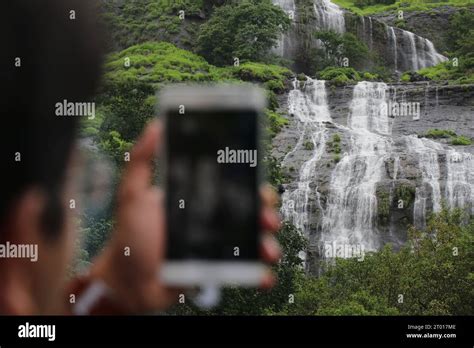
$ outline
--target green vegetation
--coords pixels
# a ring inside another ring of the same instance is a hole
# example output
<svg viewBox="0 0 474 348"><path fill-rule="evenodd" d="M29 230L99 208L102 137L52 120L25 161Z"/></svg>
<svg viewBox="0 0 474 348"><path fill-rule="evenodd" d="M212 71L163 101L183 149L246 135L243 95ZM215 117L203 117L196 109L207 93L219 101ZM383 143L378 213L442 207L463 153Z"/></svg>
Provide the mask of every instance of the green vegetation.
<svg viewBox="0 0 474 348"><path fill-rule="evenodd" d="M261 61L267 54L270 48L276 44L280 35L289 28L290 20L285 12L280 8L272 4L270 0L247 0L239 2L235 2L216 8L210 20L201 26L197 42L197 51L211 63L220 66L234 64L237 57L240 61L247 60Z"/></svg>
<svg viewBox="0 0 474 348"><path fill-rule="evenodd" d="M331 152L337 155L339 155L341 152L341 138L339 134L338 133L334 133L336 134L333 134L332 139L326 143L328 153L329 152ZM339 158L336 162L338 162L340 158L340 155Z"/></svg>
<svg viewBox="0 0 474 348"><path fill-rule="evenodd" d="M390 214L391 203L390 198L390 193L380 187L376 190L377 204L377 209L378 217L379 221L383 224L387 224Z"/></svg>
<svg viewBox="0 0 474 348"><path fill-rule="evenodd" d="M352 68L328 67L322 71L318 73L319 78L324 79L322 80L330 81L338 85L344 84L350 82L354 82L362 80L361 79L360 75L356 70Z"/></svg>
<svg viewBox="0 0 474 348"><path fill-rule="evenodd" d="M265 86L269 89L275 92L280 93L286 89L285 82L292 76L292 72L287 68L275 65L251 62L247 62L235 67L227 67L225 71L230 71L233 78L237 78L244 81L248 81L265 83Z"/></svg>
<svg viewBox="0 0 474 348"><path fill-rule="evenodd" d="M199 19L200 13L209 8L205 2L216 2L214 1L194 0L140 0L139 4L135 1L125 1L119 6L116 1L103 1L101 4L103 11L103 17L107 25L112 38L113 49L123 49L138 44L149 41L164 41L176 43L180 42L188 48L193 48L198 28L193 22L184 20L180 17L180 11L183 10L185 18Z"/></svg>
<svg viewBox="0 0 474 348"><path fill-rule="evenodd" d="M363 8L368 6L377 5L389 5L394 4L396 0L354 0L354 3L356 7Z"/></svg>
<svg viewBox="0 0 474 348"><path fill-rule="evenodd" d="M267 109L265 111L267 117L266 117L268 121L267 133L271 136L269 137L274 137L276 134L280 132L283 127L289 123L287 119L277 112Z"/></svg>
<svg viewBox="0 0 474 348"><path fill-rule="evenodd" d="M288 124L288 119L279 113L276 95L288 90L293 73L285 67L267 63L273 60L266 54L289 24L288 16L268 0L245 0L241 1L201 0L143 0L140 7L135 1L124 2L121 8L109 8L109 2L104 2L115 43L122 50L111 54L105 64L105 75L95 119L84 121L80 134L94 139L100 148L112 157L120 168L125 151L129 150L147 122L154 117L155 93L164 85L171 83L256 82L267 90L269 105L265 112L266 146L270 146L270 140ZM444 211L431 217L424 232L410 227L409 243L396 253L389 244L380 251L366 254L364 260L344 259L321 263L323 274L317 278L305 275L299 253L307 247L307 239L290 224L285 223L277 237L283 247L283 260L274 267L280 281L271 292L252 289L226 288L222 304L212 312L199 310L189 303L177 305L168 314L221 314L376 315L437 315L472 314L473 292L473 245L474 225L459 211ZM379 80L389 75L381 66L367 72L356 71L369 54L367 47L352 34L341 35L333 32L313 33L322 41L325 48L311 54L311 71L334 86L365 80ZM472 14L462 12L453 18L450 30L451 58L457 57L460 65L454 66L452 61L421 70L420 74L433 80L450 80L460 84L472 81L473 45ZM445 3L462 5L467 1L453 0L443 2L375 0L334 0L339 4L358 13L372 13L385 9L401 9L405 11L425 6L431 8ZM113 225L110 212L98 218L90 218L83 230L86 244L80 255L80 264L87 265L91 257L100 251ZM282 174L280 161L271 155L263 159L270 184L277 187L288 179ZM432 129L423 136L448 139L453 145L469 145L473 140L448 130ZM388 221L391 202L389 192L377 190L379 222ZM341 161L342 141L340 134L335 133L327 143L327 150L332 158L326 165ZM400 183L393 192L393 200L403 199L405 208L413 205L414 187ZM303 145L306 150L314 151L314 144L307 140ZM177 16L184 7L188 21L184 21ZM349 58L350 67L340 67L345 63L343 58ZM300 73L297 78L303 82L307 78ZM293 173L299 169L291 166L288 170ZM205 23L202 14L211 19ZM294 303L288 300L294 295ZM189 49L180 49L175 44Z"/></svg>
<svg viewBox="0 0 474 348"><path fill-rule="evenodd" d="M230 71L217 68L211 65L203 58L186 50L180 49L172 44L164 42L157 43L151 42L133 46L120 52L112 54L108 57L105 67L106 69L106 81L138 80L151 85L157 89L160 83L192 81L192 82L207 81L214 81L225 78L232 79Z"/></svg>
<svg viewBox="0 0 474 348"><path fill-rule="evenodd" d="M454 145L472 145L472 139L468 138L464 136L456 136L451 139L451 144Z"/></svg>
<svg viewBox="0 0 474 348"><path fill-rule="evenodd" d="M120 52L110 55L106 63L106 81L138 80L150 84L157 89L162 83L177 82L186 82L245 81L265 83L270 90L281 92L285 89L285 82L292 74L290 70L281 66L250 62L246 62L237 66L230 66L223 68L219 68L210 64L203 58L186 50L180 49L172 44L163 42L157 43L148 42L140 45L133 46Z"/></svg>
<svg viewBox="0 0 474 348"><path fill-rule="evenodd" d="M452 61L448 61L440 63L435 66L422 69L417 72L418 74L427 78L434 81L443 81L448 80L450 84L454 85L461 84L470 84L474 83L474 59L470 62L465 61L463 57L460 58L459 66L455 67ZM402 81L410 82L410 74L405 73L402 77ZM467 68L466 64L473 65L472 67Z"/></svg>
<svg viewBox="0 0 474 348"><path fill-rule="evenodd" d="M450 19L450 26L448 30L448 41L450 45L450 50L449 54L450 60L428 68L422 69L417 73L430 80L439 81L448 80L450 84L469 84L474 83L474 29L474 12L467 10L462 10L452 15ZM409 76L404 75L401 80L410 81Z"/></svg>
<svg viewBox="0 0 474 348"><path fill-rule="evenodd" d="M314 143L311 141L307 141L304 143L304 147L305 149L310 151L314 150Z"/></svg>
<svg viewBox="0 0 474 348"><path fill-rule="evenodd" d="M396 11L400 9L404 11L425 11L447 5L458 7L465 7L473 4L471 0L441 0L443 1L435 0L401 0L397 1L385 0L333 0L333 2L344 8L349 10L354 13L361 15L372 15L378 13L389 11Z"/></svg>
<svg viewBox="0 0 474 348"><path fill-rule="evenodd" d="M432 129L428 130L426 134L422 135L423 136L428 138L432 138L436 139L445 138L445 139L449 138L452 145L472 145L473 142L472 139L462 135L458 136L454 131L450 130L443 130L435 128L436 129Z"/></svg>
<svg viewBox="0 0 474 348"><path fill-rule="evenodd" d="M235 288L229 288L225 289L221 305L211 311L204 311L195 307L192 303L180 304L175 305L167 314L178 315L261 315L276 313L284 310L288 302L288 296L298 291L299 283L303 277L302 261L299 256L299 252L307 247L307 240L291 224L284 224L277 236L279 242L283 249L283 256L280 262L273 267L278 277L278 284L270 291L257 289Z"/></svg>
<svg viewBox="0 0 474 348"><path fill-rule="evenodd" d="M285 67L252 62L246 62L238 66L216 67L208 63L204 58L165 42L149 42L133 46L109 56L105 65L106 73L99 100L98 116L93 120L87 120L82 127L82 135L94 137L99 144L100 148L104 150L119 164L123 163L123 152L131 148L133 142L138 136L146 123L155 116L156 91L164 85L170 83L188 83L203 82L207 83L222 82L236 83L249 82L258 83L267 89L269 108L265 113L267 117L266 130L269 138L275 136L289 121L275 111L279 104L274 94L284 92L287 88L288 81L293 73Z"/></svg>
<svg viewBox="0 0 474 348"><path fill-rule="evenodd" d="M389 244L377 252L366 252L363 258L336 259L331 263L322 261L323 274L318 277L309 277L304 274L298 254L306 244L304 239L291 225L285 225L282 230L279 239L284 248L284 259L276 268L279 280L277 287L270 292L250 289L227 288L222 305L212 311L202 311L189 304L176 305L169 314L264 315L470 315L472 311L474 280L472 270L474 266L474 221L469 222L460 210L449 211L444 209L439 213L430 217L425 230L409 228L408 244L396 252ZM290 300L290 295L294 297L294 301Z"/></svg>
<svg viewBox="0 0 474 348"><path fill-rule="evenodd" d="M450 130L443 130L435 128L436 129L429 129L425 135L424 136L428 138L448 138L456 136L456 134L454 131Z"/></svg>
<svg viewBox="0 0 474 348"><path fill-rule="evenodd" d="M415 196L415 189L416 188L411 185L405 184L401 184L396 187L395 191L395 195L394 199L398 207L398 201L401 200L403 201L403 206L405 209L411 206L411 204L414 200Z"/></svg>
<svg viewBox="0 0 474 348"><path fill-rule="evenodd" d="M362 66L368 55L370 55L367 46L354 35L351 33L340 34L334 31L318 31L314 33L315 38L321 41L323 47L315 50L312 54L313 60L310 64L314 67L318 67L319 71L323 68L336 66L337 67L345 66L345 64L350 64L350 66L355 67Z"/></svg>

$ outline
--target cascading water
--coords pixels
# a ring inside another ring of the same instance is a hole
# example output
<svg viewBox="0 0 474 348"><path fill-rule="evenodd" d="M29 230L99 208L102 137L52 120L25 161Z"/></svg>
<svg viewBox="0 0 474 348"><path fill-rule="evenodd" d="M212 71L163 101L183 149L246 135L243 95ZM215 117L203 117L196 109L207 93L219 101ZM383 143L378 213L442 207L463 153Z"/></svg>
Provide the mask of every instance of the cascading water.
<svg viewBox="0 0 474 348"><path fill-rule="evenodd" d="M439 63L447 60L447 58L436 51L432 42L411 32L397 28L387 26L386 29L387 40L390 44L392 52L393 64L396 70L400 69L402 71L410 70L414 71L435 65Z"/></svg>
<svg viewBox="0 0 474 348"><path fill-rule="evenodd" d="M457 152L450 148L446 153L446 165L447 169L446 190L445 194L447 203L449 207L464 208L472 214L474 214L474 157L471 153Z"/></svg>
<svg viewBox="0 0 474 348"><path fill-rule="evenodd" d="M375 250L380 246L375 221L377 210L376 185L382 178L385 159L389 156L391 144L387 136L390 132L389 119L386 112L383 112L387 97L387 85L383 83L359 82L354 89L349 118L347 131L351 136L350 152L344 155L333 171L330 184L330 190L326 212L323 219L323 227L321 237L321 243L335 243L339 245L362 245L365 250Z"/></svg>
<svg viewBox="0 0 474 348"><path fill-rule="evenodd" d="M417 177L413 207L413 224L424 229L429 212L441 211L442 201L446 201L448 207L460 207L474 214L474 157L471 153L461 152L435 141L414 135L402 136L395 141L392 134L393 122L387 111L388 100L397 101L396 88L391 96L386 83L360 82L354 87L347 126L336 123L330 116L324 82L309 79L303 84L296 80L288 100L290 113L296 117L299 137L295 148L289 152L283 161L283 166L288 165L297 152L309 150L303 144L309 140L312 145L308 159L301 165L297 182L287 186L282 198L282 212L285 218L295 224L312 242L316 241L320 248L330 246L357 248L367 251L376 250L388 240L402 242L393 226L380 225L379 189L389 189L389 203L401 183L406 184L406 161L416 161ZM348 152L344 153L328 177L319 175L321 168L328 168L328 155L331 151L330 133L349 139ZM402 91L400 98L404 103L406 96ZM393 160L392 172L387 168ZM321 257L330 257L324 252Z"/></svg>
<svg viewBox="0 0 474 348"><path fill-rule="evenodd" d="M318 29L323 30L332 30L341 33L345 33L345 24L344 13L339 6L333 3L329 0L315 0L314 4L314 8L317 20Z"/></svg>
<svg viewBox="0 0 474 348"><path fill-rule="evenodd" d="M390 26L387 26L387 35L389 36L392 47L393 64L394 66L395 71L398 71L398 54L397 39L396 37L394 28Z"/></svg>
<svg viewBox="0 0 474 348"><path fill-rule="evenodd" d="M469 213L474 214L474 159L471 153L459 152L451 148L446 150L442 145L434 141L427 139L421 139L415 136L406 136L407 147L411 152L417 156L422 179L422 185L416 188L414 208L414 220L415 226L422 228L426 225L427 211L438 212L441 210L443 199L449 208L463 208ZM441 187L441 181L440 154L444 154L446 158L445 164L446 168L445 189L443 198ZM431 209L428 209L428 202L431 202Z"/></svg>
<svg viewBox="0 0 474 348"><path fill-rule="evenodd" d="M293 152L301 149L303 141L308 137L313 145L311 157L302 165L299 174L299 180L296 188L292 191L287 191L283 194L282 201L282 213L287 220L292 221L294 225L306 234L308 234L309 198L312 191L310 185L315 173L314 167L317 162L325 151L327 136L327 132L324 122L331 120L327 103L327 99L324 81L315 80L308 78L301 87L299 81L295 80L293 90L290 92L288 100L290 113L296 116L298 120L298 129L301 135Z"/></svg>
<svg viewBox="0 0 474 348"><path fill-rule="evenodd" d="M291 46L292 48L292 43L290 39L287 35L282 35L278 42L277 46L272 50L278 55L284 57L290 56ZM272 0L273 4L274 4L282 8L290 17L290 18L294 18L296 8L294 0Z"/></svg>
<svg viewBox="0 0 474 348"><path fill-rule="evenodd" d="M383 236L397 231L398 220L388 226L380 220L378 195L388 191L391 203L397 189L413 179L406 174L411 172L405 168L407 154L411 154L418 167L413 208L413 222L418 227L425 227L428 212L440 210L444 199L449 207L463 207L474 213L474 161L472 155L457 151L434 141L414 136L401 136L395 140L392 136L392 120L386 110L388 100L406 102L406 91L402 88L397 98L396 86L391 97L386 83L360 82L354 87L347 126L335 123L330 114L324 82L308 78L304 83L294 79L293 88L288 97L289 111L295 117L298 136L295 147L283 157L282 165L291 168L299 168L297 181L286 185L282 198L282 214L307 236L323 245L328 244L362 246L364 250L377 250L387 239ZM376 50L380 48L379 37L373 33L377 26L384 28L393 65L396 71L416 70L433 65L448 59L436 52L431 41L404 30L385 25L370 17L367 21L363 18L363 36L369 46ZM329 0L314 0L314 9L316 16L316 25L319 30L333 30L340 33L345 32L344 12ZM348 148L332 170L321 178L318 174L322 167L331 168L329 136L336 131L343 137ZM273 0L287 12L296 11L294 0ZM289 36L285 36L279 46L282 56L288 47ZM428 105L428 90L423 104ZM390 164L393 159L393 168L390 173ZM298 38L292 36L294 42Z"/></svg>
<svg viewBox="0 0 474 348"><path fill-rule="evenodd" d="M432 208L433 212L439 212L441 207L440 171L438 155L438 151L442 151L443 149L442 145L431 140L427 139L419 138L416 136L406 136L407 147L418 159L420 169L422 178L422 185L416 188L414 207L414 222L416 226L421 228L425 226L426 220L427 204L429 198L432 203Z"/></svg>

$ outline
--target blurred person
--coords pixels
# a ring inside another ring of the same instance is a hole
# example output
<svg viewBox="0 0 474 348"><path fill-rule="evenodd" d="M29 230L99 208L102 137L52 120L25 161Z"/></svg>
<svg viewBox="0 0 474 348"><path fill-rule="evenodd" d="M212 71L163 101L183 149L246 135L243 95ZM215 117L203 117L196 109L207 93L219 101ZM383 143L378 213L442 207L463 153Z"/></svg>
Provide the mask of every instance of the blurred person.
<svg viewBox="0 0 474 348"><path fill-rule="evenodd" d="M157 272L164 259L166 231L163 220L162 191L152 185L152 159L156 157L161 137L161 127L158 121L149 124L131 152L131 160L125 168L118 191L114 230L111 238L103 252L97 257L88 273L72 280L67 280L67 268L72 260L76 235L73 213L68 201L74 196L74 178L78 175L76 163L78 157L75 147L79 117L60 117L55 114L55 104L64 101L84 102L93 97L100 77L102 56L101 30L91 1L75 0L15 0L7 3L0 13L0 33L2 45L0 52L0 110L2 117L0 132L2 178L0 182L0 245L38 245L37 262L26 258L0 257L0 314L24 315L33 314L99 314L136 313L166 309L178 299L178 290L167 288L158 281ZM274 208L277 196L270 190L266 189L262 191L264 205L261 213L262 231L276 231L279 226L279 220ZM262 258L269 263L278 261L280 251L277 242L267 233L262 243ZM262 286L269 287L275 282L270 272L262 281ZM125 256L124 247L130 247L130 256ZM75 301L70 301L72 293Z"/></svg>

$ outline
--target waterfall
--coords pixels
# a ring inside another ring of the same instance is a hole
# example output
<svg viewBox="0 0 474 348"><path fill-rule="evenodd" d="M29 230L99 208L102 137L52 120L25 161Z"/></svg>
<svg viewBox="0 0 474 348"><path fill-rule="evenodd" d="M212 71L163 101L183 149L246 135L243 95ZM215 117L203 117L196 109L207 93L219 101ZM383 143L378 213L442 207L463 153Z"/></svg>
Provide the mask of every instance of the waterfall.
<svg viewBox="0 0 474 348"><path fill-rule="evenodd" d="M395 33L394 28L390 26L387 26L388 35L389 35L392 46L393 63L394 65L395 71L398 71L398 58L397 43L397 39Z"/></svg>
<svg viewBox="0 0 474 348"><path fill-rule="evenodd" d="M474 159L473 155L469 153L457 152L450 148L446 153L446 165L447 169L446 188L446 200L449 207L453 208L455 207L464 208L472 214L474 214Z"/></svg>
<svg viewBox="0 0 474 348"><path fill-rule="evenodd" d="M415 135L406 137L407 149L417 156L422 179L422 185L416 188L414 207L414 220L415 226L422 228L425 226L426 220L427 202L430 197L431 199L433 212L439 212L441 208L440 170L438 156L438 151L442 151L443 149L442 145L438 143L428 139L419 138Z"/></svg>
<svg viewBox="0 0 474 348"><path fill-rule="evenodd" d="M437 52L432 42L411 32L390 26L386 26L387 41L390 42L395 70L399 69L403 71L409 70L414 71L435 65L447 60L447 58Z"/></svg>
<svg viewBox="0 0 474 348"><path fill-rule="evenodd" d="M289 109L290 113L296 116L298 121L298 129L300 137L295 148L290 154L302 149L303 141L309 137L313 147L310 158L301 166L297 187L292 191L289 190L284 193L282 199L282 213L285 218L290 221L307 236L309 232L309 198L312 190L310 184L315 174L315 165L321 158L325 151L327 136L327 131L323 122L331 120L327 102L325 82L307 78L307 80L301 87L299 81L295 80L293 83L293 89L290 93L288 99ZM284 164L288 154L283 161Z"/></svg>
<svg viewBox="0 0 474 348"><path fill-rule="evenodd" d="M351 136L350 152L344 155L333 171L330 184L330 190L327 207L323 220L323 228L321 239L322 243L331 243L335 242L339 245L362 245L365 250L376 250L379 246L379 240L375 220L377 216L377 208L376 185L383 177L384 161L390 155L391 142L387 136L390 132L389 117L383 112L387 97L387 85L383 83L359 82L354 89L351 105L347 131Z"/></svg>
<svg viewBox="0 0 474 348"><path fill-rule="evenodd" d="M312 242L317 241L321 257L329 257L323 249L334 250L339 247L367 251L379 249L385 240L387 231L393 240L401 241L398 237L393 235L393 226L379 225L380 211L380 196L388 186L390 193L387 201L391 202L399 180L406 180L404 165L408 153L418 169L413 175L417 178L413 208L413 223L418 228L425 228L429 212L440 212L444 199L449 207L460 207L474 214L474 155L463 152L430 139L420 138L416 135L400 136L401 143L392 139L392 119L388 115L387 104L389 100L397 100L395 88L391 97L387 84L377 82L360 82L354 87L346 126L334 122L330 115L324 81L319 81L309 78L303 83L295 79L288 98L289 112L296 117L298 138L295 148L284 157L282 165L287 167L292 157L303 154L305 158L299 169L297 182L287 186L282 198L282 215L304 233ZM322 168L329 168L335 160L331 154L333 140L329 140L336 134L342 138L348 149L336 163L329 176L320 176ZM387 163L393 159L393 175L388 174ZM401 100L405 101L405 91L401 91ZM352 257L345 255L337 255L341 257ZM307 147L308 142L313 146Z"/></svg>
<svg viewBox="0 0 474 348"><path fill-rule="evenodd" d="M288 57L290 56L289 52L291 49L292 44L290 39L287 35L283 34L280 38L278 42L276 47L272 50L278 55L284 57ZM295 15L296 8L294 0L272 0L273 4L278 6L282 8L288 15L292 14Z"/></svg>
<svg viewBox="0 0 474 348"><path fill-rule="evenodd" d="M333 3L329 0L315 0L314 4L314 8L317 20L317 25L319 30L332 30L341 33L345 33L345 24L344 13L339 6Z"/></svg>
<svg viewBox="0 0 474 348"><path fill-rule="evenodd" d="M372 51L373 47L373 30L372 19L369 15L368 19L369 17L369 29L370 33L369 38L369 47Z"/></svg>
<svg viewBox="0 0 474 348"><path fill-rule="evenodd" d="M427 139L421 139L416 136L408 136L406 139L408 148L418 159L422 180L421 186L417 187L415 194L414 213L414 220L415 226L421 228L425 227L428 209L427 202L431 201L431 211L438 212L441 210L441 203L444 198L448 208L465 208L470 214L474 214L474 159L472 154L463 152L458 152L451 148L446 150L440 143ZM446 176L444 197L442 196L440 180L441 182L440 153L445 154L446 158Z"/></svg>

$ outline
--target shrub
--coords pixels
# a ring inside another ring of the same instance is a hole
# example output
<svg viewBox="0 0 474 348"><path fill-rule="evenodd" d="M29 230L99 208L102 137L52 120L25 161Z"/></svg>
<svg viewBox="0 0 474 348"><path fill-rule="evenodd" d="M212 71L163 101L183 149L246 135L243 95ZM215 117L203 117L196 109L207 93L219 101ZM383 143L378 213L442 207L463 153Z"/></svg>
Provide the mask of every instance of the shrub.
<svg viewBox="0 0 474 348"><path fill-rule="evenodd" d="M226 4L215 9L209 21L202 25L197 42L198 52L212 63L220 66L232 64L235 57L240 59L261 60L276 43L282 33L290 27L290 20L287 15L280 7L273 5L270 1L250 0Z"/></svg>
<svg viewBox="0 0 474 348"><path fill-rule="evenodd" d="M451 143L453 145L472 145L472 141L471 139L464 136L457 136L452 138Z"/></svg>
<svg viewBox="0 0 474 348"><path fill-rule="evenodd" d="M356 81L360 81L361 79L360 75L355 69L347 67L327 67L322 71L318 73L320 79L334 82L337 84L344 84L350 82Z"/></svg>
<svg viewBox="0 0 474 348"><path fill-rule="evenodd" d="M304 148L307 150L314 150L314 143L310 141L306 141L304 144Z"/></svg>
<svg viewBox="0 0 474 348"><path fill-rule="evenodd" d="M426 132L425 137L430 138L448 138L456 136L456 134L454 131L450 130L445 130L434 128L436 129L431 129Z"/></svg>

